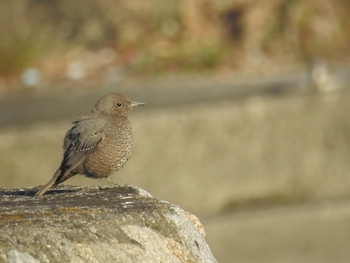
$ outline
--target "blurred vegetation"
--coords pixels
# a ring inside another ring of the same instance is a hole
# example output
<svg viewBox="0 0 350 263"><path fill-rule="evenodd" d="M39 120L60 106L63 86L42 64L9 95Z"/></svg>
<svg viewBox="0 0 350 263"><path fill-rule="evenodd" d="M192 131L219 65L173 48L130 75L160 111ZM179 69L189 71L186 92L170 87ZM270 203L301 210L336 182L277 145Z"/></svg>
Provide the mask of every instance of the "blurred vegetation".
<svg viewBox="0 0 350 263"><path fill-rule="evenodd" d="M146 1L136 0L132 1L122 0L87 0L83 2L66 0L17 0L0 2L0 76L10 77L18 74L27 67L34 66L54 70L50 63L62 63L57 68L64 67L67 62L66 54L79 48L79 54L95 52L104 48L109 48L114 51L113 65L122 66L133 72L157 72L167 70L196 70L226 68L260 67L267 61L275 63L293 63L304 62L320 56L335 60L342 59L350 49L350 23L348 17L350 10L350 0L282 0L264 1L242 0L233 2L228 0L154 0Z"/></svg>

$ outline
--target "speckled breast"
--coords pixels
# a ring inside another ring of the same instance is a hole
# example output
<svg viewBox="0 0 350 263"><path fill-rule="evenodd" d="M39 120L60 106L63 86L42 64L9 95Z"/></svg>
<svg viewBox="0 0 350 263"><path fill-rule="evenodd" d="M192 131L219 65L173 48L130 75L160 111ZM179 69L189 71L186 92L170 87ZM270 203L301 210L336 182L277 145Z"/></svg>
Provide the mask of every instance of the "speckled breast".
<svg viewBox="0 0 350 263"><path fill-rule="evenodd" d="M130 157L133 145L132 140L131 126L128 120L125 121L113 123L106 127L105 135L105 139L100 142L92 153L85 159L84 164L84 169L85 175L89 177L100 178L107 177L114 171L116 171L123 167Z"/></svg>

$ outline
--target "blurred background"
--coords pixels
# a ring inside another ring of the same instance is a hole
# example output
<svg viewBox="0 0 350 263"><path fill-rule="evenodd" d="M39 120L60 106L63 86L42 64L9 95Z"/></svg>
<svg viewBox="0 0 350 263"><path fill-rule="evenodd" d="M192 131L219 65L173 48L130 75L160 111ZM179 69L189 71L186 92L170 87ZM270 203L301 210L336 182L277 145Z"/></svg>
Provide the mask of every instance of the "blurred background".
<svg viewBox="0 0 350 263"><path fill-rule="evenodd" d="M37 186L49 180L61 161L63 136L73 120L90 110L100 96L111 91L123 92L134 100L146 102L147 106L134 112L131 117L134 134L135 148L133 156L123 171L113 176L112 180L121 184L133 184L144 188L157 198L177 204L198 216L206 229L208 243L219 262L349 262L350 222L350 121L348 116L350 101L349 85L350 77L350 2L346 0L278 0L263 1L243 0L148 0L87 0L83 2L64 0L18 0L0 2L0 186L6 188ZM98 181L77 176L66 183L81 185L99 185Z"/></svg>

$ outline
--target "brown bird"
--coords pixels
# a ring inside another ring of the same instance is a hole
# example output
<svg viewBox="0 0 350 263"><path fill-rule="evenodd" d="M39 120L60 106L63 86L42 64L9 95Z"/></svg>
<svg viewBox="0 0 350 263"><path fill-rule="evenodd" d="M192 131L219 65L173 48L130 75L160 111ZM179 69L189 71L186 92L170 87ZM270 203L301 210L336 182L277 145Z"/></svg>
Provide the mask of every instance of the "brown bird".
<svg viewBox="0 0 350 263"><path fill-rule="evenodd" d="M60 166L52 178L41 190L36 193L36 196L41 196L46 193L49 189L63 182L76 174L83 174L88 177L97 178L106 178L114 171L116 171L123 167L130 157L133 142L132 138L131 127L128 116L131 110L135 107L144 105L144 103L130 101L127 97L119 93L109 93L98 100L91 112L74 121L72 126L65 135L63 148L64 150L64 155Z"/></svg>

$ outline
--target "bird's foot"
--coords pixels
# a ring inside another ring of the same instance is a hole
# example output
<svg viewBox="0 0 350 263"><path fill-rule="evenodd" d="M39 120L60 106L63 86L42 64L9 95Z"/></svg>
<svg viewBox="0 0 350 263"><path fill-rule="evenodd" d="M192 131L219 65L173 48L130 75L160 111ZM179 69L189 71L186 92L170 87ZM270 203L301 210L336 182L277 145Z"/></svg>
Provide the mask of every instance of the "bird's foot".
<svg viewBox="0 0 350 263"><path fill-rule="evenodd" d="M114 186L115 185L115 181L114 183L108 176L106 179L108 182L110 186Z"/></svg>
<svg viewBox="0 0 350 263"><path fill-rule="evenodd" d="M108 177L104 177L106 178L101 178L101 180L99 182L99 188L103 189L106 188L111 187L115 187L119 185L116 183ZM108 183L108 185L104 184L104 182L102 182L102 179L106 179Z"/></svg>

